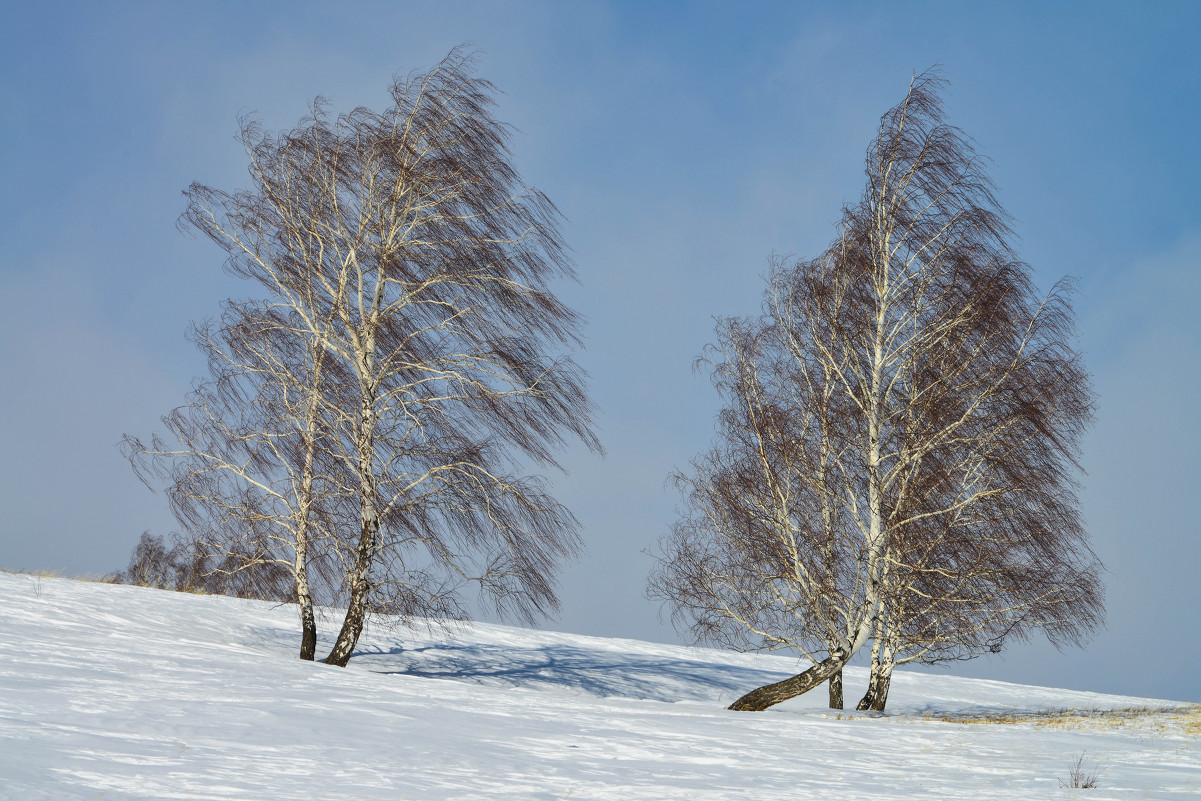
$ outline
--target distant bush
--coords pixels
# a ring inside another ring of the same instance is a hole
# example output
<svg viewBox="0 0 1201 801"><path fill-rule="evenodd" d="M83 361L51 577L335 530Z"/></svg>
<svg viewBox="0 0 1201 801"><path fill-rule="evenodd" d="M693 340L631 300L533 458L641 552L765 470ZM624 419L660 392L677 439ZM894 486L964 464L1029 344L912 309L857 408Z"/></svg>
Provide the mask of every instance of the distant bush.
<svg viewBox="0 0 1201 801"><path fill-rule="evenodd" d="M176 589L177 567L175 548L168 550L161 536L153 536L148 532L144 532L132 555L127 569L113 577L121 583L164 589Z"/></svg>
<svg viewBox="0 0 1201 801"><path fill-rule="evenodd" d="M235 552L216 552L199 543L175 538L168 544L163 537L144 532L134 549L127 568L104 578L110 582L178 591L288 602L295 601L295 591L290 572L267 555Z"/></svg>

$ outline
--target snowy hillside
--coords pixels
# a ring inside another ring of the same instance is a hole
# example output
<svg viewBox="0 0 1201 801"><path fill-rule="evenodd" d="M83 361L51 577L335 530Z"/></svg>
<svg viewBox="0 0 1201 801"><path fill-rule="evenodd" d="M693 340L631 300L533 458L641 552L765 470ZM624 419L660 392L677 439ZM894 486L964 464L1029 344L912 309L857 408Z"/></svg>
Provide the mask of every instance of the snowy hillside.
<svg viewBox="0 0 1201 801"><path fill-rule="evenodd" d="M887 716L824 711L824 689L762 713L731 713L723 707L744 691L795 672L796 660L480 625L448 635L370 628L347 670L297 661L294 609L264 603L0 573L0 798L7 799L383 799L499 799L555 801L589 799L925 799L1182 798L1201 793L1201 733L1188 713L1159 711L1139 715L1027 719L980 725L937 719L990 713L1173 707L1173 703L947 677L898 673ZM1082 754L1101 771L1096 790L1062 790L1069 764ZM848 670L848 698L862 689L864 671Z"/></svg>

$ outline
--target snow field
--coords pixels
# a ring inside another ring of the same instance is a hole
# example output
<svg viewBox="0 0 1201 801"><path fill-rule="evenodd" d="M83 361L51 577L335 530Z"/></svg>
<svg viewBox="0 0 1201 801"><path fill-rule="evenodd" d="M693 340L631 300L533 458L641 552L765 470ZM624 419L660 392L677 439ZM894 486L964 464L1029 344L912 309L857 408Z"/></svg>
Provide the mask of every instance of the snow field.
<svg viewBox="0 0 1201 801"><path fill-rule="evenodd" d="M1201 736L1177 703L903 672L895 676L887 715L826 711L824 688L762 713L731 713L723 707L747 689L797 672L797 660L478 624L447 631L374 626L365 633L347 670L298 661L296 609L258 602L0 573L0 799L237 799L241 800L502 799L529 801L836 798L843 799L1181 799L1201 794ZM1081 753L1101 771L1098 789L1073 791L1059 786ZM1022 715L1050 710L1114 710L1146 707L1150 712L1122 717L1044 719ZM969 724L940 718L1016 715L1016 724ZM856 698L867 678L863 668L848 668L847 697ZM326 649L339 620L322 620Z"/></svg>

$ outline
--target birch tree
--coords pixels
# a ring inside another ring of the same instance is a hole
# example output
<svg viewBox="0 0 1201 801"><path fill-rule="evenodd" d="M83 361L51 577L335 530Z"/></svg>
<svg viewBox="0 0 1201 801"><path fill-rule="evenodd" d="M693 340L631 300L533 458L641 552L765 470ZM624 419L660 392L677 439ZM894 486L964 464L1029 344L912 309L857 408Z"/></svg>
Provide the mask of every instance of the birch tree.
<svg viewBox="0 0 1201 801"><path fill-rule="evenodd" d="M917 77L904 101L883 117L880 131L868 153L867 188L854 216L863 230L883 375L878 418L884 448L874 474L887 515L887 576L873 645L872 678L861 708L883 709L892 667L905 661L957 659L1000 649L1005 640L1040 630L1056 644L1081 644L1103 619L1099 566L1080 520L1076 492L1081 438L1093 416L1093 393L1081 356L1073 349L1074 329L1069 281L1059 281L1045 297L1035 292L1030 269L1011 248L1012 230L979 157L961 132L945 123L936 74Z"/></svg>
<svg viewBox="0 0 1201 801"><path fill-rule="evenodd" d="M762 560L729 525L677 526L666 552L705 554L693 561L712 573L699 597L688 587L691 576L666 558L660 568L669 579L665 598L697 621L695 597L705 598L704 608L746 627L743 602L731 605L731 574L754 576L752 597L826 633L821 652L800 649L815 665L794 678L747 693L731 709L761 709L816 686L872 641L872 677L861 707L883 709L892 668L902 661L965 658L1040 629L1056 643L1079 643L1101 620L1099 568L1079 519L1075 491L1080 440L1092 414L1092 392L1080 356L1071 347L1073 328L1067 285L1060 283L1044 298L1034 292L1029 269L1009 248L1010 225L968 140L943 120L937 75L917 76L903 102L885 114L867 157L867 186L862 200L845 210L839 242L820 259L773 269L763 320L742 325L762 331L772 357L750 360L739 383L773 388L754 404L787 409L779 418L819 421L781 433L747 415L753 442L809 449L794 477L798 495L827 499L839 515L824 515L820 503L787 507L780 491L773 509L781 542L804 535L780 568ZM820 554L823 548L842 549L832 563L846 566L848 577L827 589L811 580L806 554ZM799 647L776 631L750 627L766 646ZM713 555L717 540L736 542L738 560ZM708 487L720 471L696 472L691 485ZM750 481L765 482L767 471L760 469ZM740 462L719 458L724 469ZM831 627L829 608L839 609ZM695 494L685 513L696 510Z"/></svg>
<svg viewBox="0 0 1201 801"><path fill-rule="evenodd" d="M163 482L197 581L213 587L238 587L244 595L281 599L277 583L286 576L288 588L282 599L297 601L301 625L300 658L314 660L317 641L315 603L335 601L340 583L336 530L346 519L349 494L337 478L339 465L328 457L328 414L322 390L329 377L329 363L316 341L299 335L294 322L268 305L230 302L219 322L194 327L190 335L207 358L210 378L196 385L187 402L162 420L167 435L157 434L147 443L127 434L122 447L139 475L149 485Z"/></svg>
<svg viewBox="0 0 1201 801"><path fill-rule="evenodd" d="M814 663L814 668L771 692L797 694L828 680L830 707L842 708L842 664L870 638L875 589L867 583L866 541L843 500L862 493L846 486L864 480L851 463L846 398L839 394L833 363L815 357L814 337L827 340L833 335L819 316L810 318L813 328L781 324L800 280L827 272L829 260L841 258L847 242L841 241L818 260L793 271L783 259L774 259L762 319L722 319L718 324L718 344L710 347L704 360L725 403L719 415L717 443L709 453L693 461L692 470L673 477L684 498L684 512L665 541L650 583L651 595L672 606L677 624L686 625L699 640L746 649L793 649ZM852 298L828 293L821 299L832 316Z"/></svg>
<svg viewBox="0 0 1201 801"><path fill-rule="evenodd" d="M317 344L343 379L325 384L323 402L332 431L323 457L337 462L358 502L358 521L345 574L348 610L327 663L346 665L371 611L453 618L467 614L462 591L473 584L497 612L528 620L555 608L554 567L579 549L576 519L547 493L541 478L520 474L519 464L555 466L555 451L570 437L598 450L582 373L564 350L579 344L579 319L550 291L550 281L574 276L559 233L557 210L543 194L522 184L507 148L509 129L491 116L493 85L471 74L471 57L457 50L430 71L398 79L390 89L392 106L380 114L363 107L333 118L319 99L296 129L274 135L245 120L241 134L250 160L251 188L231 194L195 183L188 191L187 224L212 239L227 253L229 271L255 282L299 324L298 336Z"/></svg>

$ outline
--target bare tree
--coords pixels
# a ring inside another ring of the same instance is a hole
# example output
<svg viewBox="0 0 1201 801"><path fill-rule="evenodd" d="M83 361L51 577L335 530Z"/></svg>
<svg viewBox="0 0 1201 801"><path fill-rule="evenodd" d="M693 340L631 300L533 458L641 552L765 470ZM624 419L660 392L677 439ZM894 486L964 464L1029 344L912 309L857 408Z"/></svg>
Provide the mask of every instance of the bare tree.
<svg viewBox="0 0 1201 801"><path fill-rule="evenodd" d="M273 135L244 119L241 132L250 161L251 190L231 194L195 183L184 220L226 250L230 272L257 282L297 326L297 336L319 348L340 380L325 382L321 401L330 434L320 447L358 500L358 524L345 574L349 609L327 663L347 664L370 610L451 618L466 615L460 591L471 582L497 610L527 620L556 607L553 567L579 547L575 519L546 493L539 478L516 475L518 462L553 466L555 450L571 435L598 451L582 371L558 349L578 344L579 320L549 291L549 281L574 275L559 235L557 210L544 195L523 185L506 148L509 129L491 117L493 86L471 74L472 57L457 49L433 69L394 82L391 107L380 114L364 108L331 119L319 99L297 129Z"/></svg>
<svg viewBox="0 0 1201 801"><path fill-rule="evenodd" d="M294 319L270 305L230 302L220 322L192 328L191 336L207 357L210 379L197 385L187 403L162 420L169 436L155 435L148 444L127 434L122 447L145 483L162 482L181 528L197 588L248 596L297 601L301 620L301 659L313 660L317 641L313 576L322 587L327 604L336 598L341 578L335 534L338 523L352 517L344 481L339 482L338 463L328 458L329 417L322 390L330 378L327 358L317 342L299 335Z"/></svg>
<svg viewBox="0 0 1201 801"><path fill-rule="evenodd" d="M829 680L831 708L842 707L841 668L847 653L860 647L870 634L870 603L860 578L862 547L841 500L841 484L856 475L839 473L847 447L839 427L845 417L831 371L788 336L811 334L777 325L773 314L785 300L780 293L792 291L783 260L775 260L763 320L724 319L718 322L718 344L709 348L705 362L711 366L714 384L727 402L718 417L718 442L712 451L693 462L691 472L673 477L684 496L684 512L665 541L650 583L650 595L672 605L678 625L686 625L698 639L745 649L794 649L816 664L803 680L805 689Z"/></svg>
<svg viewBox="0 0 1201 801"><path fill-rule="evenodd" d="M872 678L861 708L883 709L892 667L904 661L939 661L999 650L1005 639L1040 630L1055 644L1078 644L1101 623L1102 608L1099 568L1080 520L1075 489L1081 438L1094 413L1088 373L1075 349L1069 283L1061 280L1045 298L1034 292L1030 269L1009 247L1009 218L997 201L980 159L962 133L944 122L937 74L916 77L905 100L882 118L879 134L867 153L868 188L853 215L863 232L862 281L869 282L876 323L871 348L879 348L881 381L876 417L883 447L872 475L888 519L882 600L873 647Z"/></svg>
<svg viewBox="0 0 1201 801"><path fill-rule="evenodd" d="M114 583L127 584L162 589L184 589L187 585L187 579L180 580L180 564L174 548L169 548L162 537L151 535L149 531L144 531L133 551L126 569L107 576L106 580Z"/></svg>
<svg viewBox="0 0 1201 801"><path fill-rule="evenodd" d="M768 647L798 647L815 665L797 676L750 692L730 708L758 710L817 686L872 640L873 672L862 708L883 709L892 668L902 661L966 658L1038 628L1056 643L1077 643L1100 622L1099 568L1079 519L1075 489L1080 439L1092 415L1092 392L1079 355L1071 347L1073 327L1066 284L1042 299L1033 292L1029 269L1008 247L1009 223L968 141L943 121L938 76L928 73L915 78L904 101L885 115L867 158L868 186L861 202L846 210L839 242L816 261L774 265L763 320L737 324L756 334L754 347L738 344L717 369L733 376L736 415L746 420L740 442L723 426L718 454L687 479L686 514L669 539L653 587L703 634L725 616L724 628L743 626ZM749 547L743 507L750 502L763 509L773 548ZM710 501L715 481L733 471L753 485ZM766 454L788 452L791 473L784 481ZM823 558L837 578L816 580ZM726 352L735 341L728 323L721 336ZM764 625L787 615L792 629ZM780 635L801 626L806 636ZM701 509L706 525L692 525Z"/></svg>

